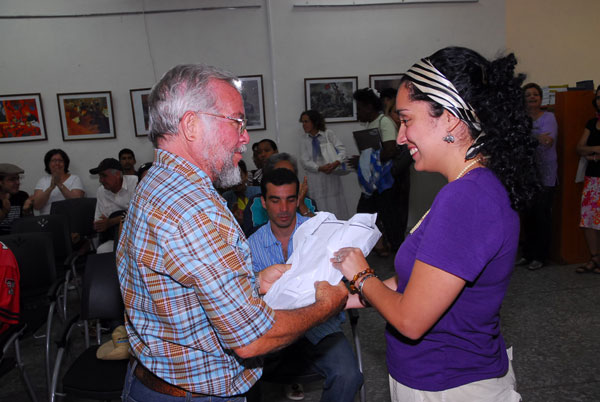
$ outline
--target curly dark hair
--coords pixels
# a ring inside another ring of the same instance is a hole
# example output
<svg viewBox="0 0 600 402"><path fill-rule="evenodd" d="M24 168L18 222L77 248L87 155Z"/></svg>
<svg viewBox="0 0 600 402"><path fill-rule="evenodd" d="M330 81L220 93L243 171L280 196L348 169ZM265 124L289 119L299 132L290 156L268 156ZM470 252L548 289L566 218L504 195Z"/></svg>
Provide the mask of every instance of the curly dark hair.
<svg viewBox="0 0 600 402"><path fill-rule="evenodd" d="M535 88L538 93L540 97L543 97L543 92L541 87L536 83L532 83L534 82L530 83L529 83L523 86L523 92L524 94L527 89Z"/></svg>
<svg viewBox="0 0 600 402"><path fill-rule="evenodd" d="M380 97L375 93L373 89L366 87L368 88L359 89L353 93L353 98L358 102L362 103L366 105L370 105L375 111L381 111L383 106Z"/></svg>
<svg viewBox="0 0 600 402"><path fill-rule="evenodd" d="M482 163L498 177L508 192L514 210L521 210L527 206L540 188L537 170L534 159L537 143L531 134L532 124L526 110L521 86L526 76L522 74L515 76L514 69L517 62L513 53L490 62L473 50L460 47L447 47L436 52L428 58L431 62L455 87L463 99L473 107L481 123L481 128L486 134L484 142L478 153L486 158ZM440 117L444 110L441 105L431 100L411 83L410 78L405 75L400 85L406 85L410 94L410 99L428 102L431 107L430 114L434 117ZM468 123L470 136L474 139L481 133Z"/></svg>
<svg viewBox="0 0 600 402"><path fill-rule="evenodd" d="M299 122L301 122L303 116L306 115L309 119L315 128L320 131L325 131L326 129L325 119L324 118L318 111L314 110L307 110L303 112L302 112L299 119Z"/></svg>
<svg viewBox="0 0 600 402"><path fill-rule="evenodd" d="M64 162L64 172L68 174L69 170L70 160L66 152L61 149L51 149L45 154L44 159L45 170L48 174L52 174L49 167L51 158L55 155L57 154L61 155L62 158Z"/></svg>

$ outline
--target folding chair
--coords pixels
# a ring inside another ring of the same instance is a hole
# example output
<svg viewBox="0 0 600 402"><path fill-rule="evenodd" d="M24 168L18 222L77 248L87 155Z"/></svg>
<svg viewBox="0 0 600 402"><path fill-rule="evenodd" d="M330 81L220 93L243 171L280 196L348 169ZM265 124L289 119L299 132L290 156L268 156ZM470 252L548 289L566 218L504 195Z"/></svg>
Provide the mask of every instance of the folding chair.
<svg viewBox="0 0 600 402"><path fill-rule="evenodd" d="M61 215L40 215L20 218L14 221L10 232L14 234L21 233L36 232L51 233L54 251L55 265L59 277L64 279L64 283L60 312L64 320L67 321L67 294L70 281L75 272L75 266L79 253L73 251L71 239L69 223L67 218Z"/></svg>
<svg viewBox="0 0 600 402"><path fill-rule="evenodd" d="M114 252L88 256L84 273L82 294L81 315L73 318L65 329L59 342L49 390L51 402L55 401L58 396L63 396L101 400L119 399L123 388L128 360L101 360L96 358L96 352L100 344L100 329L98 325L96 344L88 347L89 340L87 332L87 323L91 320L114 320L123 319L124 309L118 279ZM69 340L74 330L78 328L79 321L84 319L86 348L69 366L60 380L63 371L62 366L70 344ZM59 380L62 387L62 391L58 393Z"/></svg>
<svg viewBox="0 0 600 402"><path fill-rule="evenodd" d="M50 362L50 339L53 323L53 318L59 293L63 282L57 278L54 262L53 241L50 233L19 233L8 235L0 236L0 241L6 245L13 253L19 266L20 276L21 310L21 322L27 325L25 335L32 335L45 325L45 356L46 378L47 384L49 384Z"/></svg>
<svg viewBox="0 0 600 402"><path fill-rule="evenodd" d="M21 353L19 340L23 335L26 329L26 324L22 323L13 326L0 335L0 378L16 367L20 370L21 378L26 389L26 391L30 399L34 402L38 401L26 371L25 366L21 357ZM7 351L11 348L13 347L15 358L7 356Z"/></svg>
<svg viewBox="0 0 600 402"><path fill-rule="evenodd" d="M60 215L65 216L68 220L71 232L72 233L76 233L84 240L88 241L90 246L93 248L95 244L91 241L96 235L96 233L93 226L96 203L96 198L79 198L67 199L51 203L50 215Z"/></svg>

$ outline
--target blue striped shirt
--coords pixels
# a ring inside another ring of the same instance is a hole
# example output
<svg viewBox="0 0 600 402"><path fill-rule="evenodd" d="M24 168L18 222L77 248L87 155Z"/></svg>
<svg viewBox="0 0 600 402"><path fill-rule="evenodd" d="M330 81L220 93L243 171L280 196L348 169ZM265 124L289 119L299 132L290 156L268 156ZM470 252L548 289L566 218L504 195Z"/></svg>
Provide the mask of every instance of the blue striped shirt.
<svg viewBox="0 0 600 402"><path fill-rule="evenodd" d="M270 222L261 227L253 234L248 238L252 255L253 269L256 273L272 265L286 262L286 258L284 258L281 242L277 240L272 231ZM343 312L338 315L331 318L326 322L315 327L306 332L305 336L311 343L316 344L327 335L341 331L341 323L344 323L345 316ZM296 213L296 222L294 230L290 237L287 250L289 258L293 251L293 236L299 226L310 218Z"/></svg>

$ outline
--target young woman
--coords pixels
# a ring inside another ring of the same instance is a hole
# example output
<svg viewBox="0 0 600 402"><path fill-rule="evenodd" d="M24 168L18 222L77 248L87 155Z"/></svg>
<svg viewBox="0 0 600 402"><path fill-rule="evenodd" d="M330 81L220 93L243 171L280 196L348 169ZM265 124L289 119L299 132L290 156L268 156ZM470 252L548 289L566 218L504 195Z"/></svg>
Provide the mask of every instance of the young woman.
<svg viewBox="0 0 600 402"><path fill-rule="evenodd" d="M470 49L451 47L445 48L418 62L405 74L396 99L396 106L401 122L397 142L408 146L418 171L440 172L449 182L438 194L429 210L413 229L400 248L395 259L396 275L383 282L376 278L359 249L345 248L335 253L331 261L351 282L352 295L348 307L357 307L370 303L387 321L387 360L393 401L419 400L434 401L517 401L521 398L515 389L515 378L500 330L499 311L513 270L519 235L519 219L517 211L531 199L539 187L533 156L536 143L531 134L531 123L524 106L521 87L522 77L514 77L515 57L510 55L491 62Z"/></svg>

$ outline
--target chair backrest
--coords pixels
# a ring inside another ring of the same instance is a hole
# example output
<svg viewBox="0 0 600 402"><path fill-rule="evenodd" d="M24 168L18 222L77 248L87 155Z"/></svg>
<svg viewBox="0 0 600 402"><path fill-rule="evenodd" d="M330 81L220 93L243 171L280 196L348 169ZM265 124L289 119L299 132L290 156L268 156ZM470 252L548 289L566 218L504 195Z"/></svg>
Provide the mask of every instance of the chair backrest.
<svg viewBox="0 0 600 402"><path fill-rule="evenodd" d="M77 233L83 236L89 236L95 232L93 226L96 203L96 198L89 198L79 198L67 199L51 203L50 215L62 215L68 218L70 226L72 232Z"/></svg>
<svg viewBox="0 0 600 402"><path fill-rule="evenodd" d="M64 216L58 215L40 215L38 216L30 216L17 219L13 223L11 231L12 234L34 232L50 233L54 248L54 256L57 261L65 261L72 253L72 245L68 220Z"/></svg>
<svg viewBox="0 0 600 402"><path fill-rule="evenodd" d="M116 265L116 258L115 253L110 253L92 254L87 256L86 264L83 281L83 285L81 315L83 319L103 319L110 320L123 318L124 307L120 290Z"/></svg>
<svg viewBox="0 0 600 402"><path fill-rule="evenodd" d="M53 285L57 277L56 273L52 238L50 233L34 233L19 233L1 236L0 239L14 254L19 266L20 276L20 284L21 298L24 299L38 295L45 295L50 287Z"/></svg>

